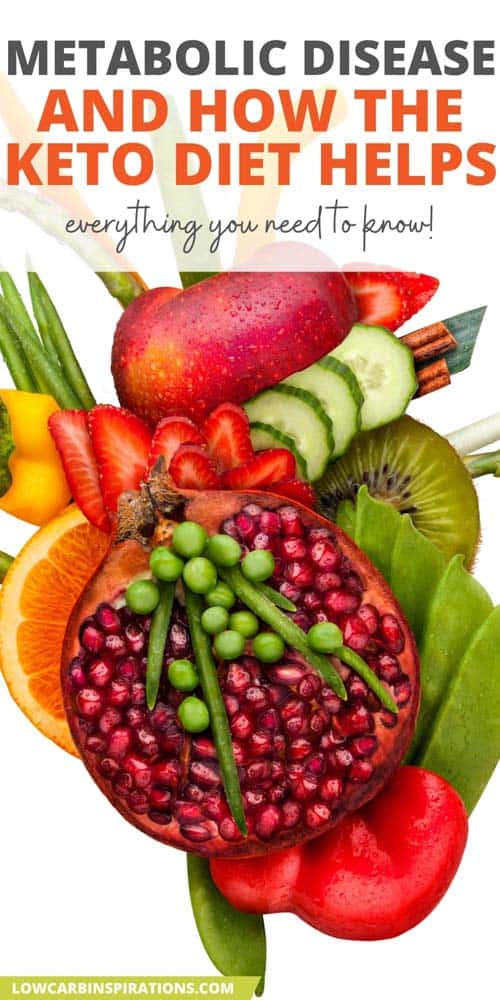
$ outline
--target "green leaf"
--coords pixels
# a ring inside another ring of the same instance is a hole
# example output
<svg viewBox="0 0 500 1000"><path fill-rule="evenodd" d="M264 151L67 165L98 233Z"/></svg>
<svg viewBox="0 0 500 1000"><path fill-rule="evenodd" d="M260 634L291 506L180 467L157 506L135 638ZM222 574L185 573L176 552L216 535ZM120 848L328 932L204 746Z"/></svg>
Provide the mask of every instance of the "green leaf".
<svg viewBox="0 0 500 1000"><path fill-rule="evenodd" d="M266 963L266 941L264 923L262 915L245 913L234 908L218 889L212 879L208 860L193 854L188 854L187 859L189 888L193 914L200 937L208 956L219 971L225 976L257 976L261 979L257 992L259 996L262 992Z"/></svg>
<svg viewBox="0 0 500 1000"><path fill-rule="evenodd" d="M0 496L4 496L12 484L12 478L9 467L9 459L15 449L14 439L13 441L10 418L4 402L0 398Z"/></svg>

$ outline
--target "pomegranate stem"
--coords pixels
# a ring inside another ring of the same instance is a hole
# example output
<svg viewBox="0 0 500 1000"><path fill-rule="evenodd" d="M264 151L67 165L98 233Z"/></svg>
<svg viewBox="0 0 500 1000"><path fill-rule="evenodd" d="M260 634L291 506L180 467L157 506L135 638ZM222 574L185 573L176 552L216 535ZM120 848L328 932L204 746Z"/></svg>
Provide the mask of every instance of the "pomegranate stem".
<svg viewBox="0 0 500 1000"><path fill-rule="evenodd" d="M336 649L335 654L340 660L348 666L359 676L363 679L372 691L380 700L387 709L394 714L398 714L398 707L384 685L363 659L353 650L349 647L342 645Z"/></svg>
<svg viewBox="0 0 500 1000"><path fill-rule="evenodd" d="M326 656L313 652L309 646L305 632L272 603L266 595L260 591L249 581L245 578L238 566L233 568L218 571L242 602L276 632L290 648L296 649L311 666L315 669L342 700L347 700L347 693L342 679Z"/></svg>
<svg viewBox="0 0 500 1000"><path fill-rule="evenodd" d="M175 584L162 584L160 590L160 600L153 614L151 625L147 659L146 680L146 692L147 704L150 711L154 709L157 699L163 670L164 654L171 617L175 590Z"/></svg>
<svg viewBox="0 0 500 1000"><path fill-rule="evenodd" d="M235 822L243 836L247 836L247 828L237 767L234 756L230 728L211 648L211 641L201 624L201 616L205 607L203 599L185 587L185 602L192 645L205 701L209 711L213 736L218 756L227 801Z"/></svg>

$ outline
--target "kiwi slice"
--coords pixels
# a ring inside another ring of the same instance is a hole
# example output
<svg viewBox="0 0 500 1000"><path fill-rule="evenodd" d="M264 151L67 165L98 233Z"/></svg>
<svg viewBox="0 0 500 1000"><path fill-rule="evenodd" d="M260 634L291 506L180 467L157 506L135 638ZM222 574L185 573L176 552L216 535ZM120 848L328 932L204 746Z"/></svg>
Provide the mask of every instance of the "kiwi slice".
<svg viewBox="0 0 500 1000"><path fill-rule="evenodd" d="M409 514L417 528L441 550L447 559L458 553L464 555L467 565L471 565L478 542L480 526L477 495L470 475L459 455L447 440L425 425L405 415L391 424L358 434L344 456L330 465L316 486L320 512L334 520L338 505L345 499L354 499L361 485L366 485L371 495L393 505L399 512Z"/></svg>

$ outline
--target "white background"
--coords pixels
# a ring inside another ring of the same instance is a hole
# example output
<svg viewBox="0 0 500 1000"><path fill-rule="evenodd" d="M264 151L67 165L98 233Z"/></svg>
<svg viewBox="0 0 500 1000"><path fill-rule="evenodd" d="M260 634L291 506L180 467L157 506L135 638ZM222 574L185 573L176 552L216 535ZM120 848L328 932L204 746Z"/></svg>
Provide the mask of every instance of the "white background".
<svg viewBox="0 0 500 1000"><path fill-rule="evenodd" d="M44 739L18 711L2 685L0 691L1 829L0 880L2 900L0 926L2 975L85 974L119 975L210 974L213 970L197 938L189 906L183 856L147 838L125 823L98 792L80 763ZM403 994L408 1000L449 995L461 1000L472 994L484 1000L498 996L497 978L498 922L498 831L500 784L497 774L474 813L466 855L452 887L439 907L423 924L398 940L365 944L328 939L288 914L267 919L269 954L267 996L271 999L343 995L355 1000L394 1000ZM17 3L2 13L2 48L7 37L28 37L176 38L304 37L335 38L491 38L493 19L483 16L488 5L476 2L466 17L452 5L419 2L417 9L393 3L340 6L310 2L305 8L277 3L251 5L190 3L180 9L143 0L140 4L119 3L74 5ZM446 226L427 269L442 279L438 295L409 328L487 303L489 307L471 370L453 380L453 387L412 405L411 413L444 432L499 409L498 374L500 365L498 293L498 203L493 189L476 191L477 226L470 211L460 236L455 223L469 197L458 186L446 209ZM23 223L0 215L0 263L9 265L21 282L24 256L28 249L57 301L98 399L114 400L109 364L112 331L120 311L98 280L69 252ZM478 577L500 603L498 508L500 484L492 479L479 482L483 542L476 565ZM468 81L477 99L474 109L475 131L492 140L497 110L492 82L478 90ZM144 248L140 264L148 282L176 283L168 252L164 259ZM31 530L3 514L0 520L0 547L15 553ZM398 265L425 269L422 247L402 241ZM340 244L329 248L340 263L351 255Z"/></svg>

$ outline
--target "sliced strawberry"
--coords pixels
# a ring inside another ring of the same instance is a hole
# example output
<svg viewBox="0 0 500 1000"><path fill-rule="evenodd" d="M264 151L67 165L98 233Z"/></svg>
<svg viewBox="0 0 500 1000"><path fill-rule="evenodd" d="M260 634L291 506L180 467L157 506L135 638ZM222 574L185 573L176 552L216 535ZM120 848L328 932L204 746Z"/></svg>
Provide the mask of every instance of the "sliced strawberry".
<svg viewBox="0 0 500 1000"><path fill-rule="evenodd" d="M230 470L251 460L254 454L250 436L250 427L248 418L243 408L231 403L223 403L213 410L203 425L202 431L208 445L209 450L218 468L222 471Z"/></svg>
<svg viewBox="0 0 500 1000"><path fill-rule="evenodd" d="M254 489L271 486L275 483L285 479L292 479L296 473L296 465L295 458L289 450L276 448L260 451L248 462L234 469L228 471L223 475L222 480L224 487L230 489Z"/></svg>
<svg viewBox="0 0 500 1000"><path fill-rule="evenodd" d="M180 446L170 463L169 473L175 483L179 488L199 490L216 488L221 484L207 451L198 445L186 444Z"/></svg>
<svg viewBox="0 0 500 1000"><path fill-rule="evenodd" d="M119 497L124 491L138 489L146 471L152 436L150 431L143 421L128 411L111 405L99 405L88 413L88 422L91 439L99 471L99 479L106 509L111 512L116 512Z"/></svg>
<svg viewBox="0 0 500 1000"><path fill-rule="evenodd" d="M88 429L86 411L71 411L57 411L49 417L48 425L61 459L70 490L76 503L91 524L105 532L111 530L111 524L105 509L99 482L99 473Z"/></svg>
<svg viewBox="0 0 500 1000"><path fill-rule="evenodd" d="M307 507L314 510L316 506L316 495L313 487L309 484L297 479L284 480L286 481L273 484L270 488L272 493L279 495L298 502Z"/></svg>
<svg viewBox="0 0 500 1000"><path fill-rule="evenodd" d="M373 325L382 325L393 331L397 329L428 302L436 291L439 285L438 279L428 275L411 272L391 272L387 271L373 272L345 271L345 276L355 295L359 312L358 322Z"/></svg>
<svg viewBox="0 0 500 1000"><path fill-rule="evenodd" d="M198 428L189 418L180 416L172 416L165 418L159 422L154 433L148 461L148 471L152 469L158 459L162 456L165 461L165 468L168 472L171 460L180 446L187 443L193 443L201 446L205 443L203 437Z"/></svg>

